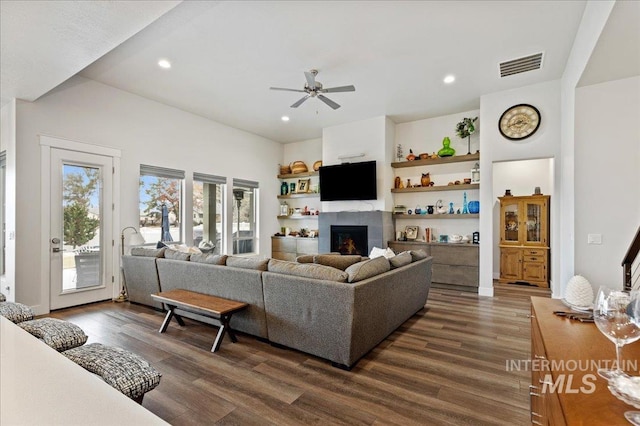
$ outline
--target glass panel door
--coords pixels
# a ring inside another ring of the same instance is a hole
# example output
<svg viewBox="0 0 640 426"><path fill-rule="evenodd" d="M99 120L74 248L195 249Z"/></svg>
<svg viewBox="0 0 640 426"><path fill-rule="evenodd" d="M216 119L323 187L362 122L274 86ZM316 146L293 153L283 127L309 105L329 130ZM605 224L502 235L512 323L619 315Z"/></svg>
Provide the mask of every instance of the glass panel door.
<svg viewBox="0 0 640 426"><path fill-rule="evenodd" d="M113 298L113 285L112 194L112 158L110 157L53 148L51 152L51 180L50 233L49 237L50 251L50 261L51 309L56 309Z"/></svg>
<svg viewBox="0 0 640 426"><path fill-rule="evenodd" d="M505 206L504 210L504 217L502 218L503 234L503 242L509 242L516 243L519 241L518 202Z"/></svg>
<svg viewBox="0 0 640 426"><path fill-rule="evenodd" d="M537 243L541 242L542 234L541 224L542 206L537 203L526 203L526 208L527 216L525 224L526 227L525 242L532 243Z"/></svg>

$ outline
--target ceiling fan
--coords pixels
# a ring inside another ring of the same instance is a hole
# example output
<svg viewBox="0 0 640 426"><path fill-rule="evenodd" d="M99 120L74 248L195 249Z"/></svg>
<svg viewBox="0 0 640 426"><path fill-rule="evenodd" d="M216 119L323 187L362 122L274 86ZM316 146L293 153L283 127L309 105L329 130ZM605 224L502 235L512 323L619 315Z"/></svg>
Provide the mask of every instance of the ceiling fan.
<svg viewBox="0 0 640 426"><path fill-rule="evenodd" d="M311 97L316 97L335 110L336 109L340 108L340 105L323 95L323 93L348 92L355 91L355 87L352 85L329 88L324 89L321 83L316 81L315 78L319 71L313 69L308 72L304 72L306 78L306 82L303 90L297 89L282 88L274 87L270 87L271 90L277 90L299 92L306 93L306 95L290 106L295 109Z"/></svg>

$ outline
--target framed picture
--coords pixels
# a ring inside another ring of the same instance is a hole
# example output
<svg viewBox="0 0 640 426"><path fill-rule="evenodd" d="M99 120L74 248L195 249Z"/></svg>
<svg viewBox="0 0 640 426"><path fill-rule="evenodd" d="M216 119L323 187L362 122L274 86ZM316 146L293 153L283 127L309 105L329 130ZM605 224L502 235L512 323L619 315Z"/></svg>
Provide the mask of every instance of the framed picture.
<svg viewBox="0 0 640 426"><path fill-rule="evenodd" d="M310 179L299 179L297 184L297 188L296 192L299 193L307 193L309 190Z"/></svg>
<svg viewBox="0 0 640 426"><path fill-rule="evenodd" d="M405 231L407 240L414 240L417 238L418 230L418 226L406 226Z"/></svg>

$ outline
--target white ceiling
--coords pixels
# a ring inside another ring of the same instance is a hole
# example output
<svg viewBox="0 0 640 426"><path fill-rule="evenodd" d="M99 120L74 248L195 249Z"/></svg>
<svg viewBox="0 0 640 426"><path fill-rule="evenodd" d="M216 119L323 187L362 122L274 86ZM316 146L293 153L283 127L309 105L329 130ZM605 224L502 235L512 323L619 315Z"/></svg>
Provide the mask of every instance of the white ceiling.
<svg viewBox="0 0 640 426"><path fill-rule="evenodd" d="M5 105L12 97L32 101L54 88L123 42L167 11L176 6L181 1L141 1L135 2L91 1L10 1L2 0L0 6L0 105Z"/></svg>
<svg viewBox="0 0 640 426"><path fill-rule="evenodd" d="M81 72L83 76L283 143L320 137L324 127L385 115L398 123L479 108L480 95L561 78L585 5L585 1L372 1L368 2L290 1L206 1L170 2L166 1L136 2L2 2L1 86L3 98L36 99L111 49L113 49ZM302 93L270 91L269 86L303 88L304 73L313 67L321 71L316 79L328 87L354 84L357 92L328 94L343 107L335 111L316 99L310 99L297 109L288 108ZM544 51L543 69L500 79L498 62ZM611 37L626 37L639 27L638 21L626 21L624 12L620 23L628 30ZM159 58L171 59L173 67L165 71L156 65ZM446 87L441 79L450 72L458 77L454 84ZM280 121L282 114L292 117L289 123Z"/></svg>

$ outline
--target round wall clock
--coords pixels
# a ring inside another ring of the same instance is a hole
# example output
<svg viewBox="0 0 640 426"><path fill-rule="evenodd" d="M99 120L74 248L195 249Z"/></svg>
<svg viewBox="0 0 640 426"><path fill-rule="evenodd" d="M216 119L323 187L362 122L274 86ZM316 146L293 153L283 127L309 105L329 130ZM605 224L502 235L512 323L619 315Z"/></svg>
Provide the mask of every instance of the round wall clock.
<svg viewBox="0 0 640 426"><path fill-rule="evenodd" d="M534 134L540 126L541 120L540 112L534 106L527 104L518 104L507 109L500 117L498 125L500 133L506 138L510 140L522 140Z"/></svg>

